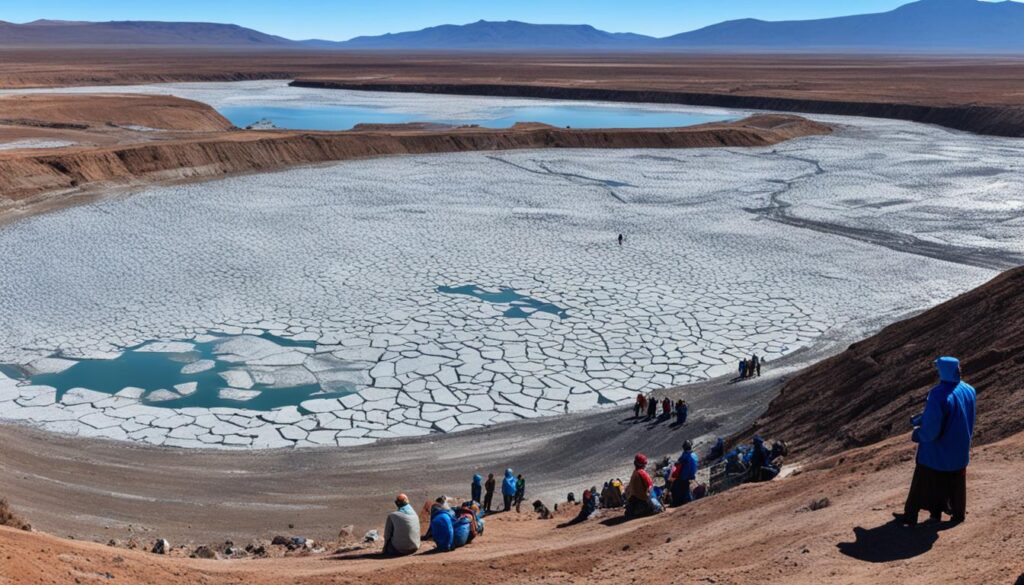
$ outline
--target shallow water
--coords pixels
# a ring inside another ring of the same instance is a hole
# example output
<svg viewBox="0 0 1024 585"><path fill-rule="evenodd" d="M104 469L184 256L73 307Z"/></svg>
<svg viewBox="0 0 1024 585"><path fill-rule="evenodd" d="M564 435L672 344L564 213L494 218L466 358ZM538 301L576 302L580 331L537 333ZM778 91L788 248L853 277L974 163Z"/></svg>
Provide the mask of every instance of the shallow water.
<svg viewBox="0 0 1024 585"><path fill-rule="evenodd" d="M421 122L455 125L474 125L491 128L508 128L519 122L539 122L558 127L587 128L628 128L681 127L733 119L727 116L644 109L626 106L618 107L593 107L569 105L500 107L487 112L485 116L469 118L447 118L428 111L418 112L401 112L365 106L283 107L268 105L223 106L218 110L236 126L245 127L263 120L270 121L276 128L315 130L348 130L361 123L394 124Z"/></svg>
<svg viewBox="0 0 1024 585"><path fill-rule="evenodd" d="M344 396L357 390L354 384L341 382L322 384L311 371L305 376L274 376L283 368L264 365L254 367L247 363L267 356L238 355L225 348L228 341L244 340L244 336L217 336L207 341L196 342L190 341L150 342L127 348L115 359L71 359L74 364L61 371L27 375L19 370L16 377L35 384L55 387L57 402L72 388L85 388L109 394L119 393L148 405L167 408L204 407L239 407L263 411L298 403L313 397L319 398ZM289 348L302 347L312 351L316 342L298 341L265 333L259 336L282 350L269 356L287 354ZM334 363L334 370L347 370L348 364ZM244 382L231 387L230 382L240 376ZM355 364L353 368L357 372L363 367ZM7 373L16 374L10 367Z"/></svg>

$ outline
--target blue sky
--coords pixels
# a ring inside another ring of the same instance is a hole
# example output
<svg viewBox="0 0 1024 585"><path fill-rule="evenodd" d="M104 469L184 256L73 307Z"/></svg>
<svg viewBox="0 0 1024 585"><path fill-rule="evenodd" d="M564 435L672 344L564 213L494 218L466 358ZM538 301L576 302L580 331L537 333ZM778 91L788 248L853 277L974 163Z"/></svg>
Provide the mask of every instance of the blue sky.
<svg viewBox="0 0 1024 585"><path fill-rule="evenodd" d="M477 20L517 20L542 23L586 23L606 30L665 36L729 19L751 17L769 20L806 19L889 10L910 0L488 0L97 0L0 0L0 21L25 22L41 18L75 20L162 20L228 22L295 39L318 38L341 40L359 35L412 30L444 23L460 24Z"/></svg>

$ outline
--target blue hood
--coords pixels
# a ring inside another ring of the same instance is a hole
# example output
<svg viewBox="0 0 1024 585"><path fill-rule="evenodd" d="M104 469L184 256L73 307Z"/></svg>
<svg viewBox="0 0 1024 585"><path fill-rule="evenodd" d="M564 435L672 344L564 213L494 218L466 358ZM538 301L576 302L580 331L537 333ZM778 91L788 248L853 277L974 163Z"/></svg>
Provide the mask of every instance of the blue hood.
<svg viewBox="0 0 1024 585"><path fill-rule="evenodd" d="M480 485L483 479L481 475L477 474L476 473L473 477L473 484L476 485Z"/></svg>
<svg viewBox="0 0 1024 585"><path fill-rule="evenodd" d="M944 382L957 383L960 381L960 362L956 357L939 357L935 362L936 367L938 371L940 380Z"/></svg>

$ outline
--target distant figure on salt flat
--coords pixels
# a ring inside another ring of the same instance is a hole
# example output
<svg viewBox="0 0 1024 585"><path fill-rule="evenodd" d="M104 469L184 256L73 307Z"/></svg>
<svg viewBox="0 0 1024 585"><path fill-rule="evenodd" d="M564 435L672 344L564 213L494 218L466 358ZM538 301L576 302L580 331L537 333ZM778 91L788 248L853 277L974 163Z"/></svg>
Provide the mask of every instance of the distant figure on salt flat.
<svg viewBox="0 0 1024 585"><path fill-rule="evenodd" d="M675 408L677 420L676 422L677 426L684 425L687 419L688 413L688 405L684 400L680 399L675 403Z"/></svg>
<svg viewBox="0 0 1024 585"><path fill-rule="evenodd" d="M618 236L618 243L620 246L623 245L624 241L624 235L620 233Z"/></svg>
<svg viewBox="0 0 1024 585"><path fill-rule="evenodd" d="M940 382L928 392L924 413L911 418L913 428L912 441L918 444L915 468L903 514L893 513L896 521L907 526L915 526L921 509L929 510L931 523L941 521L943 512L949 513L952 523L957 524L965 520L966 508L966 469L969 463L976 411L976 393L974 388L962 380L959 360L952 357L940 357L935 362Z"/></svg>
<svg viewBox="0 0 1024 585"><path fill-rule="evenodd" d="M759 375L758 371L760 366L760 363L758 358L755 353L751 358L749 362L749 370L748 377L754 377L755 375Z"/></svg>
<svg viewBox="0 0 1024 585"><path fill-rule="evenodd" d="M739 367L739 376L742 380L742 378L746 378L748 366L747 365L747 361L745 358L740 360Z"/></svg>
<svg viewBox="0 0 1024 585"><path fill-rule="evenodd" d="M647 398L647 419L654 419L657 415L658 401L653 393Z"/></svg>
<svg viewBox="0 0 1024 585"><path fill-rule="evenodd" d="M641 413L646 409L646 399L642 392L638 393L634 406L634 418L639 418Z"/></svg>

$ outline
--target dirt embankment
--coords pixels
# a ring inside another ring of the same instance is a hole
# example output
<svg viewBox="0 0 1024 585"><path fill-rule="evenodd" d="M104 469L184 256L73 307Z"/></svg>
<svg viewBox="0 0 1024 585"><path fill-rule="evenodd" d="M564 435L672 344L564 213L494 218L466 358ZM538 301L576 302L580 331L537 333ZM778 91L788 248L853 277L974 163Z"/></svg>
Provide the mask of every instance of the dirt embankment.
<svg viewBox="0 0 1024 585"><path fill-rule="evenodd" d="M978 417L975 440L980 443L992 442L1024 430L1024 302L1024 267L1006 272L982 286L909 319L890 325L874 336L850 346L846 351L805 369L788 381L753 428L771 436L785 436L803 457L835 453L848 448L870 444L909 431L909 418L922 410L927 391L937 382L932 360L945 354L961 358L965 379L978 389Z"/></svg>
<svg viewBox="0 0 1024 585"><path fill-rule="evenodd" d="M19 125L43 127L82 129L97 126L129 126L151 129L198 132L210 132L227 130L232 127L231 123L208 105L172 96L119 94L27 94L0 96L0 125Z"/></svg>
<svg viewBox="0 0 1024 585"><path fill-rule="evenodd" d="M981 134L1024 138L1024 107L965 105L947 106L925 105L894 102L844 101L768 96L652 90L549 86L523 84L413 83L350 82L310 79L298 79L290 84L298 87L391 92L402 92L556 99L675 104L793 112L897 119L938 125Z"/></svg>
<svg viewBox="0 0 1024 585"><path fill-rule="evenodd" d="M0 208L30 205L53 194L69 195L89 187L145 184L158 181L209 178L235 173L278 169L286 166L390 155L544 148L689 148L726 146L745 147L764 146L801 136L827 134L830 127L793 116L763 115L731 123L713 124L685 128L585 130L561 129L539 124L522 124L509 129L460 128L454 129L374 132L332 132L258 131L207 134L186 139L154 141L108 147L70 148L55 152L29 151L0 153Z"/></svg>
<svg viewBox="0 0 1024 585"><path fill-rule="evenodd" d="M432 543L425 541L421 554L391 560L378 555L380 543L353 552L250 560L207 560L170 557L0 527L0 583L131 583L168 585L245 583L256 585L285 583L390 585L504 583L624 584L629 583L675 584L710 583L741 585L776 583L791 585L900 583L904 585L1022 583L1019 553L1024 545L1024 510L1019 497L1019 473L1024 461L1024 433L975 450L969 473L967 522L955 527L922 527L911 531L892 525L890 513L900 509L912 470L913 451L907 435L820 461L794 477L763 484L749 484L651 518L622 523L620 510L573 526L569 521L579 509L563 502L555 520L541 521L525 511L488 517L484 535L469 546L447 554L431 554ZM159 535L148 535L140 544L148 547Z"/></svg>

